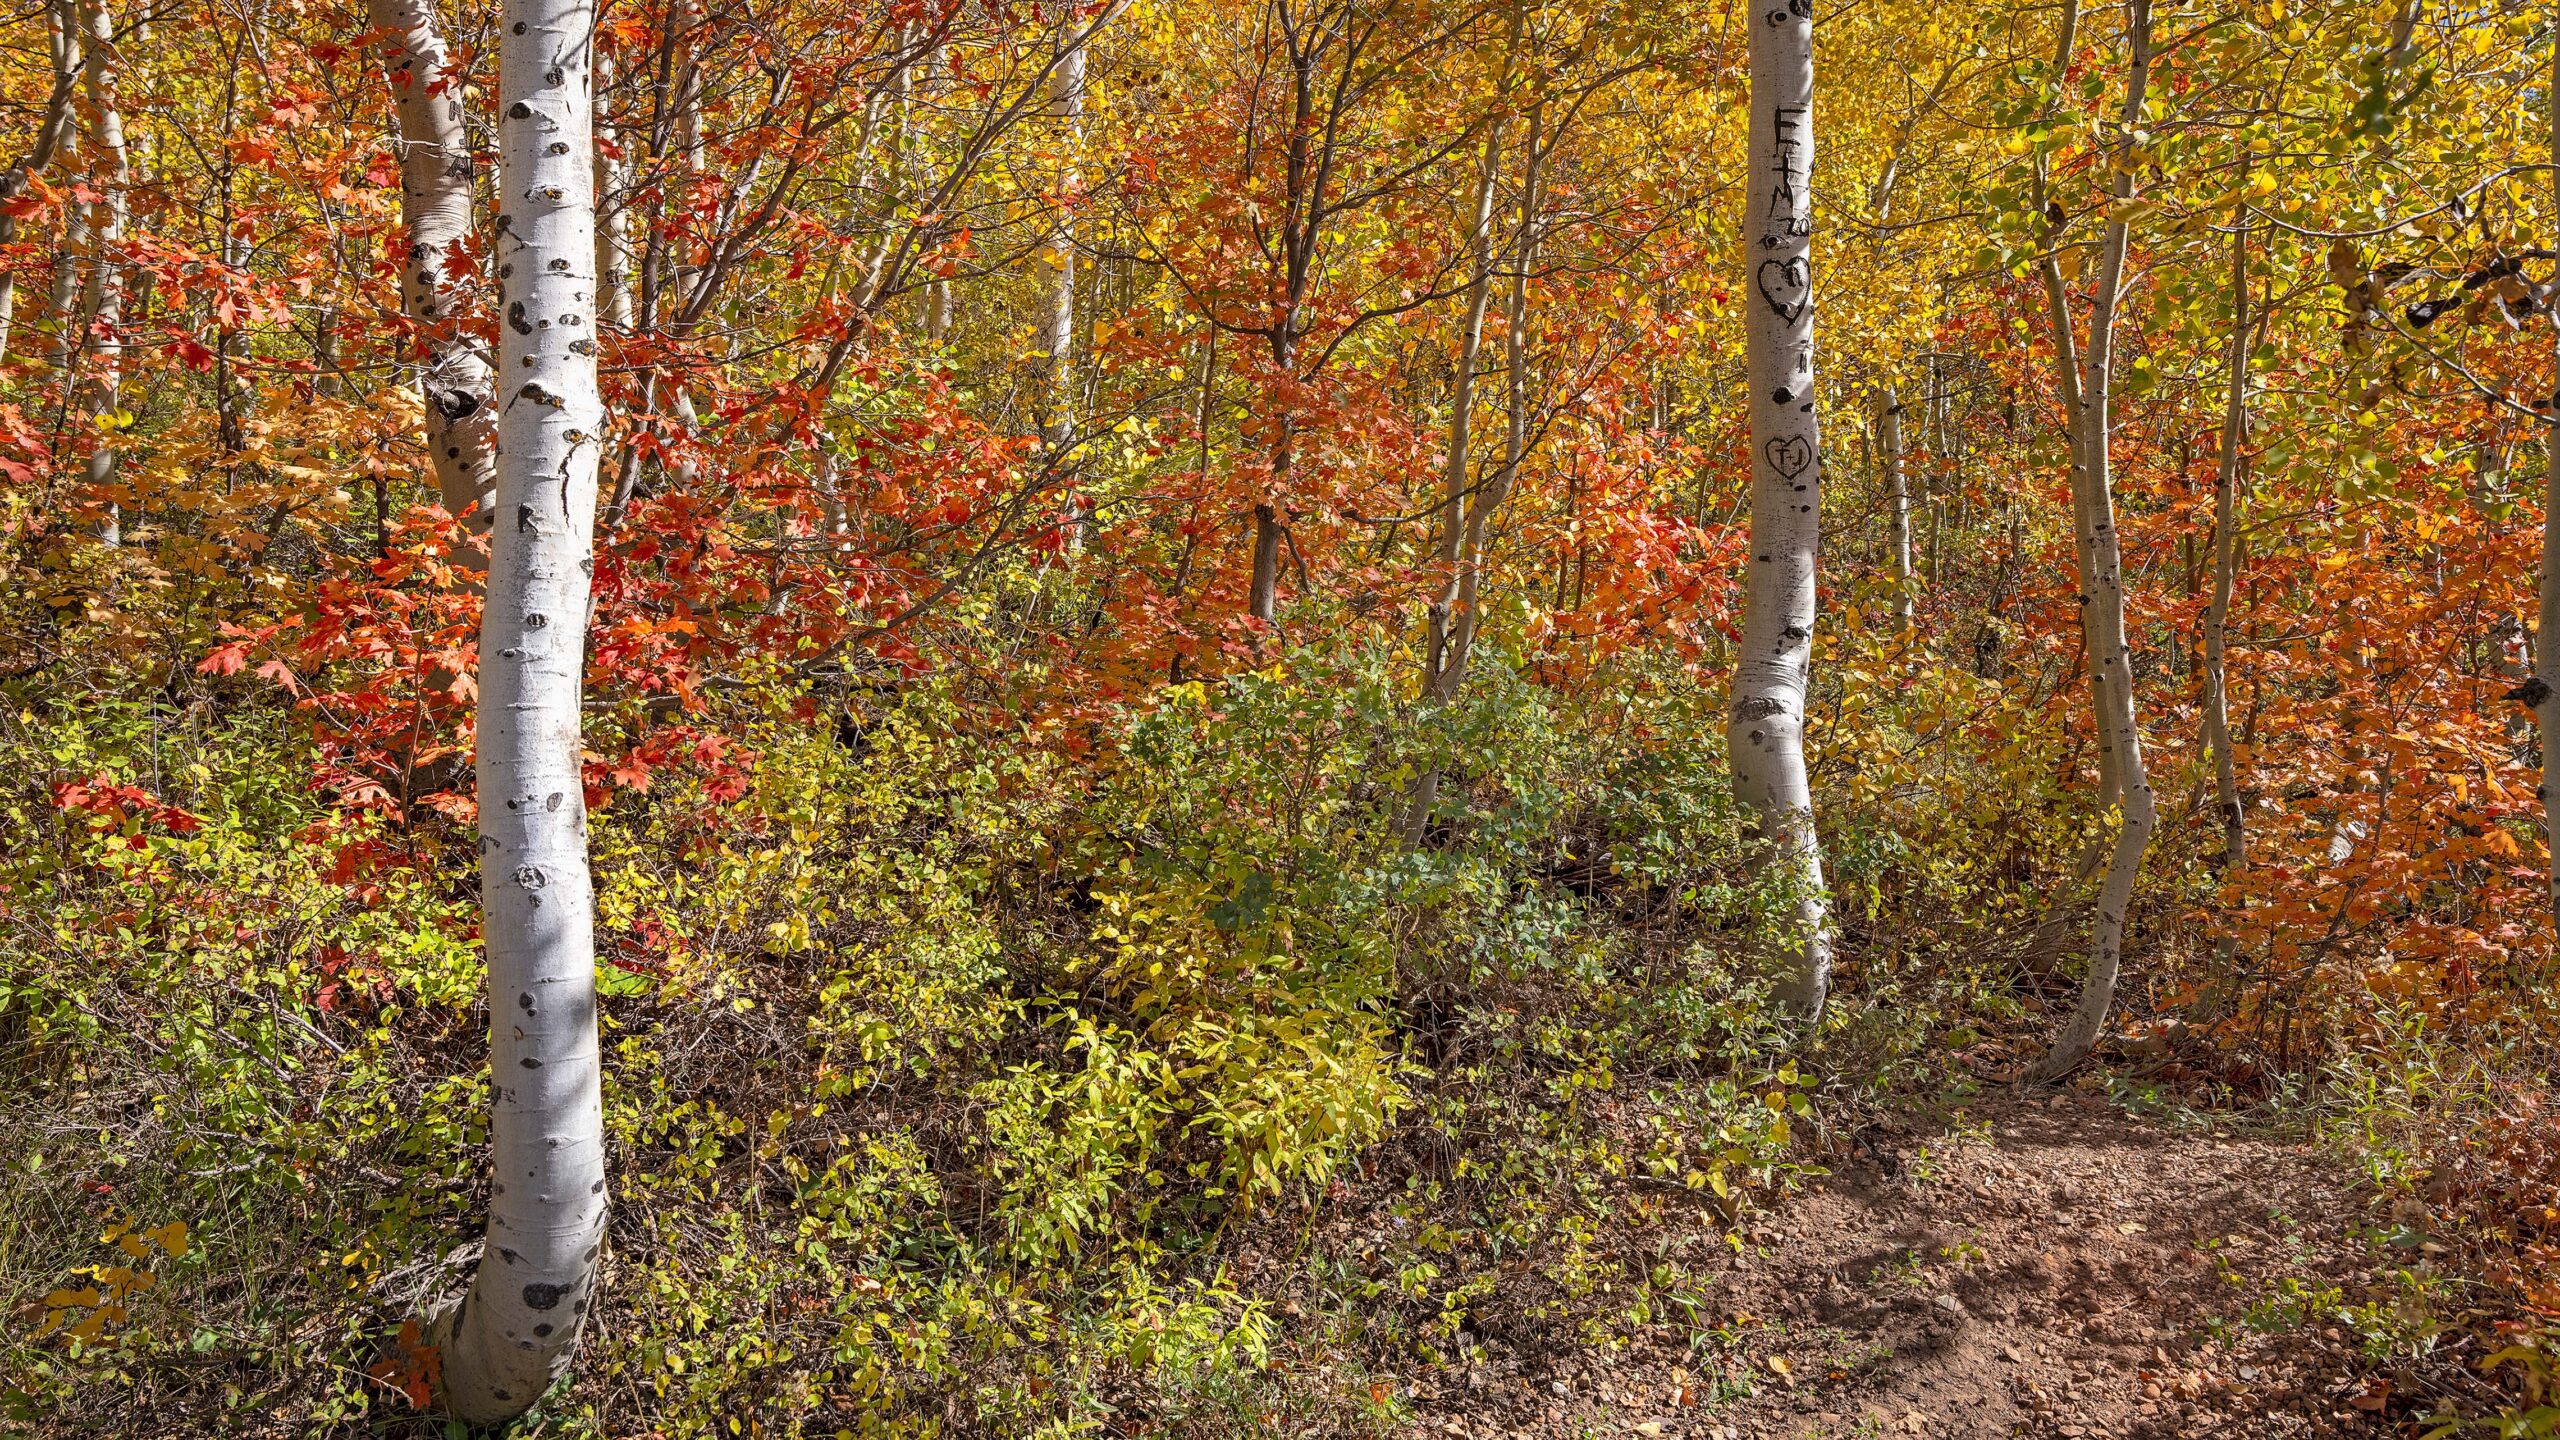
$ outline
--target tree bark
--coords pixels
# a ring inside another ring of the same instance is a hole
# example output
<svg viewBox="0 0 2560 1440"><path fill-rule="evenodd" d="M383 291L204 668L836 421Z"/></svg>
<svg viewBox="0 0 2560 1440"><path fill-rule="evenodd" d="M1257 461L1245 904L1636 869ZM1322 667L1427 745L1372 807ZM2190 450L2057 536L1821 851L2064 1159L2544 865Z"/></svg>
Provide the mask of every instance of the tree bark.
<svg viewBox="0 0 2560 1440"><path fill-rule="evenodd" d="M1770 861L1786 876L1792 908L1782 945L1791 962L1779 988L1782 1001L1800 1017L1818 1016L1826 997L1831 943L1819 850L1803 744L1817 598L1821 465L1815 395L1810 179L1814 160L1812 23L1810 0L1790 0L1750 27L1749 185L1740 233L1748 240L1746 366L1751 385L1751 512L1741 648L1735 666L1728 734L1736 797L1753 812Z"/></svg>
<svg viewBox="0 0 2560 1440"><path fill-rule="evenodd" d="M1077 155L1082 145L1088 39L1099 21L1086 25L1070 20L1061 39L1062 52L1049 77L1049 111L1058 128L1063 159L1059 181L1059 216L1049 255L1049 287L1043 323L1046 376L1045 423L1042 428L1042 446L1056 464L1074 440L1077 423L1076 373L1074 359L1076 328L1077 233L1076 212L1081 181ZM1071 556L1081 554L1088 520L1083 499L1070 488L1061 515L1066 551Z"/></svg>
<svg viewBox="0 0 2560 1440"><path fill-rule="evenodd" d="M1878 400L1877 436L1888 503L1889 543L1896 582L1895 615L1906 622L1914 616L1914 578L1910 498L1906 477L1901 404L1896 386L1886 384Z"/></svg>
<svg viewBox="0 0 2560 1440"><path fill-rule="evenodd" d="M49 284L48 309L51 331L46 348L48 364L56 373L63 405L69 406L81 347L80 330L82 257L89 247L84 204L70 203L62 206L60 243L56 248ZM76 76L85 73L85 14L76 0L59 0L66 44L56 59ZM67 174L80 165L84 144L81 126L75 118L60 138L56 160Z"/></svg>
<svg viewBox="0 0 2560 1440"><path fill-rule="evenodd" d="M452 70L432 0L369 0L372 25L388 34L392 49L388 74L398 122L406 259L402 271L402 308L422 333L419 382L424 411L424 434L440 503L474 532L488 532L494 512L496 418L492 370L482 347L459 330L457 311L466 297L455 264L473 225L473 165L464 126L459 76ZM522 314L505 315L507 333L530 323Z"/></svg>
<svg viewBox="0 0 2560 1440"><path fill-rule="evenodd" d="M0 247L16 242L20 220L6 208L52 166L73 128L73 96L82 74L76 30L78 21L73 0L50 0L48 6L49 46L54 80L34 139L25 158L0 175ZM5 362L15 306L16 272L0 269L0 362Z"/></svg>
<svg viewBox="0 0 2560 1440"><path fill-rule="evenodd" d="M2125 921L2133 889L2156 822L2156 806L2143 759L2131 672L2121 548L2112 508L2110 399L2113 324L2121 291L2130 232L2124 209L2134 197L2133 169L2117 163L2108 218L2102 232L2090 332L2072 419L2078 475L2073 494L2088 541L2089 566L2081 577L2097 706L2095 718L2103 762L2111 756L2122 813L2100 890L2089 969L2077 1007L2060 1038L2032 1072L2038 1080L2056 1079L2077 1067L2093 1050L2111 1007L2122 956ZM2151 0L2128 0L2129 67L2122 123L2128 145L2144 114L2151 57ZM2068 310L2059 317L2068 332Z"/></svg>
<svg viewBox="0 0 2560 1440"><path fill-rule="evenodd" d="M1082 141L1088 29L1071 21L1061 39L1062 52L1049 77L1049 109L1064 156L1058 183L1060 212L1049 250L1049 291L1042 324L1047 382L1045 445L1054 453L1071 441L1075 427L1075 374L1073 357L1076 329L1077 226L1075 213L1080 177L1076 155ZM1070 516L1070 527L1080 526L1080 517Z"/></svg>
<svg viewBox="0 0 2560 1440"><path fill-rule="evenodd" d="M121 542L121 507L112 494L118 475L118 429L103 423L118 410L123 342L124 270L118 251L123 241L130 173L118 95L121 66L111 17L103 0L83 0L82 21L85 32L84 81L96 153L90 157L90 184L97 198L88 204L86 224L93 250L81 312L87 323L81 407L99 430L85 468L89 492L105 505L100 538L110 546Z"/></svg>
<svg viewBox="0 0 2560 1440"><path fill-rule="evenodd" d="M497 506L480 648L477 760L483 921L492 1021L492 1198L484 1254L467 1297L438 1323L446 1404L457 1419L485 1427L521 1414L568 1368L594 1295L607 1215L589 865L581 764L580 711L603 415L594 351L596 267L591 0L507 0L501 12L499 179L493 260L501 289L500 369L510 382L498 414Z"/></svg>
<svg viewBox="0 0 2560 1440"><path fill-rule="evenodd" d="M595 58L598 153L598 317L600 325L628 334L635 318L632 285L632 247L630 238L631 170L625 139L617 122L623 101L614 95L615 71L611 55L599 44Z"/></svg>

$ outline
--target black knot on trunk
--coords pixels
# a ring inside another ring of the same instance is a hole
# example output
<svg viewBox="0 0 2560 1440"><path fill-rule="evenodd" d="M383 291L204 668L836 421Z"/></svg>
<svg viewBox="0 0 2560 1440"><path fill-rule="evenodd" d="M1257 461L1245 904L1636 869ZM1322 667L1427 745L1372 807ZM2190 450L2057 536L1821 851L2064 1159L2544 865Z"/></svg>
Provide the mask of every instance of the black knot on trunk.
<svg viewBox="0 0 2560 1440"><path fill-rule="evenodd" d="M2521 684L2505 693L2504 698L2534 709L2539 709L2552 695L2552 687L2540 676L2536 675L2528 678Z"/></svg>

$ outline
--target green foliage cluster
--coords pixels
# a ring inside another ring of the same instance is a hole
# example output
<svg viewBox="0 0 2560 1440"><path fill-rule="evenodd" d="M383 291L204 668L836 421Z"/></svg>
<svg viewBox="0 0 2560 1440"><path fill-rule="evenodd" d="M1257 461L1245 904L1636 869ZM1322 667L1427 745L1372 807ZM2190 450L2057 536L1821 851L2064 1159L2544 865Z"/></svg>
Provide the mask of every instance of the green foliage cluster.
<svg viewBox="0 0 2560 1440"><path fill-rule="evenodd" d="M1264 670L1166 690L1101 720L1084 754L1027 745L934 683L875 693L780 680L725 697L721 725L754 753L744 793L720 799L674 770L594 816L616 1213L604 1307L577 1380L542 1407L555 1434L1085 1433L1143 1414L1209 1432L1261 1433L1295 1415L1391 1419L1376 1367L1467 1359L1487 1322L1557 1324L1593 1340L1696 1322L1692 1254L1633 1266L1603 1232L1702 1205L1728 1217L1803 1171L1814 1072L1785 1064L1741 941L1773 894L1747 877L1706 699L1677 674L1628 674L1591 713L1491 662L1464 702L1416 715L1388 655L1301 650ZM485 1070L471 851L462 826L352 816L312 798L294 728L235 698L167 692L0 717L0 804L19 843L0 862L0 1306L48 1319L0 1340L1 1407L21 1422L115 1395L133 1433L433 1433L403 1397L401 1325L457 1289L474 1257ZM128 1229L181 1222L190 1238L118 1304L66 1282ZM1451 777L1421 846L1395 837L1415 775Z"/></svg>

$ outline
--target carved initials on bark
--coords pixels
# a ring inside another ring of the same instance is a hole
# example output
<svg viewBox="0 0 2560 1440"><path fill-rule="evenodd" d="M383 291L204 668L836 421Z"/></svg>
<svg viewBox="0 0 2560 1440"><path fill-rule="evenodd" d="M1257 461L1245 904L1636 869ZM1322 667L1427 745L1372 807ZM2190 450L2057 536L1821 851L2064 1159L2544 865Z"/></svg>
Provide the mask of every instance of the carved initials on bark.
<svg viewBox="0 0 2560 1440"><path fill-rule="evenodd" d="M1814 458L1814 447L1801 436L1785 436L1768 440L1763 447L1765 457L1782 478L1792 481L1808 469Z"/></svg>
<svg viewBox="0 0 2560 1440"><path fill-rule="evenodd" d="M1765 259L1758 264L1755 281L1759 292L1771 311L1787 324L1793 324L1804 314L1809 304L1809 268L1804 257L1797 256L1784 259Z"/></svg>

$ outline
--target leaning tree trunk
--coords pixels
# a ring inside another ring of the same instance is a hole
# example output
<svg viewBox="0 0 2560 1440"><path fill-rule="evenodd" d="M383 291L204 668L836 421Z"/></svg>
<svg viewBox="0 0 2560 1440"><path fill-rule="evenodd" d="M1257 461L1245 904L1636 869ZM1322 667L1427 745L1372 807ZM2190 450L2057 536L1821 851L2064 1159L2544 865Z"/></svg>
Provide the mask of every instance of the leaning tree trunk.
<svg viewBox="0 0 2560 1440"><path fill-rule="evenodd" d="M406 249L402 275L402 308L422 334L420 384L426 441L440 501L455 516L470 511L467 527L485 533L494 512L494 382L486 353L457 324L464 295L461 252L473 225L473 164L464 126L460 75L450 64L432 0L370 0L371 22L390 37L389 78L398 124ZM528 322L512 312L507 318L510 331Z"/></svg>
<svg viewBox="0 0 2560 1440"><path fill-rule="evenodd" d="M1803 741L1816 612L1821 468L1815 398L1810 182L1813 160L1811 5L1792 0L1750 27L1749 174L1742 235L1755 241L1745 252L1752 287L1747 340L1753 477L1742 640L1733 685L1728 737L1736 794L1756 814L1759 833L1791 888L1789 931L1781 940L1792 961L1779 993L1799 1016L1818 1015L1826 997L1830 954L1827 909Z"/></svg>
<svg viewBox="0 0 2560 1440"><path fill-rule="evenodd" d="M121 66L112 21L103 0L88 0L81 9L86 35L84 77L96 151L92 156L89 183L95 197L87 206L87 229L94 247L82 309L88 325L80 404L99 432L85 469L90 494L103 505L100 537L111 546L121 541L121 509L113 493L118 477L118 444L114 437L123 427L108 422L119 406L125 278L119 251L123 241L130 173L118 95Z"/></svg>
<svg viewBox="0 0 2560 1440"><path fill-rule="evenodd" d="M484 1251L468 1296L438 1324L446 1404L458 1419L487 1426L524 1412L567 1369L594 1296L607 1215L589 865L581 767L580 712L602 415L596 362L591 0L505 0L499 78L499 196L492 261L501 287L500 369L509 378L497 422L496 512L480 646L477 759L483 927L491 1000L492 1198Z"/></svg>
<svg viewBox="0 0 2560 1440"><path fill-rule="evenodd" d="M2121 293L2130 230L2125 211L2135 196L2132 169L2118 164L2101 241L2089 341L2078 385L2078 406L2069 418L2080 477L2073 494L2087 541L2088 566L2081 575L2101 759L2112 765L2122 814L2100 889L2089 971L2077 1006L2063 1033L2032 1073L2039 1079L2056 1079L2077 1067L2093 1050L2112 1005L2122 954L2126 914L2156 820L2156 808L2143 757L2133 691L2120 540L2112 506L2110 401L2113 324ZM2130 59L2123 122L2128 144L2143 118L2151 53L2150 0L2127 0ZM2062 332L2068 334L2068 311L2056 315Z"/></svg>

